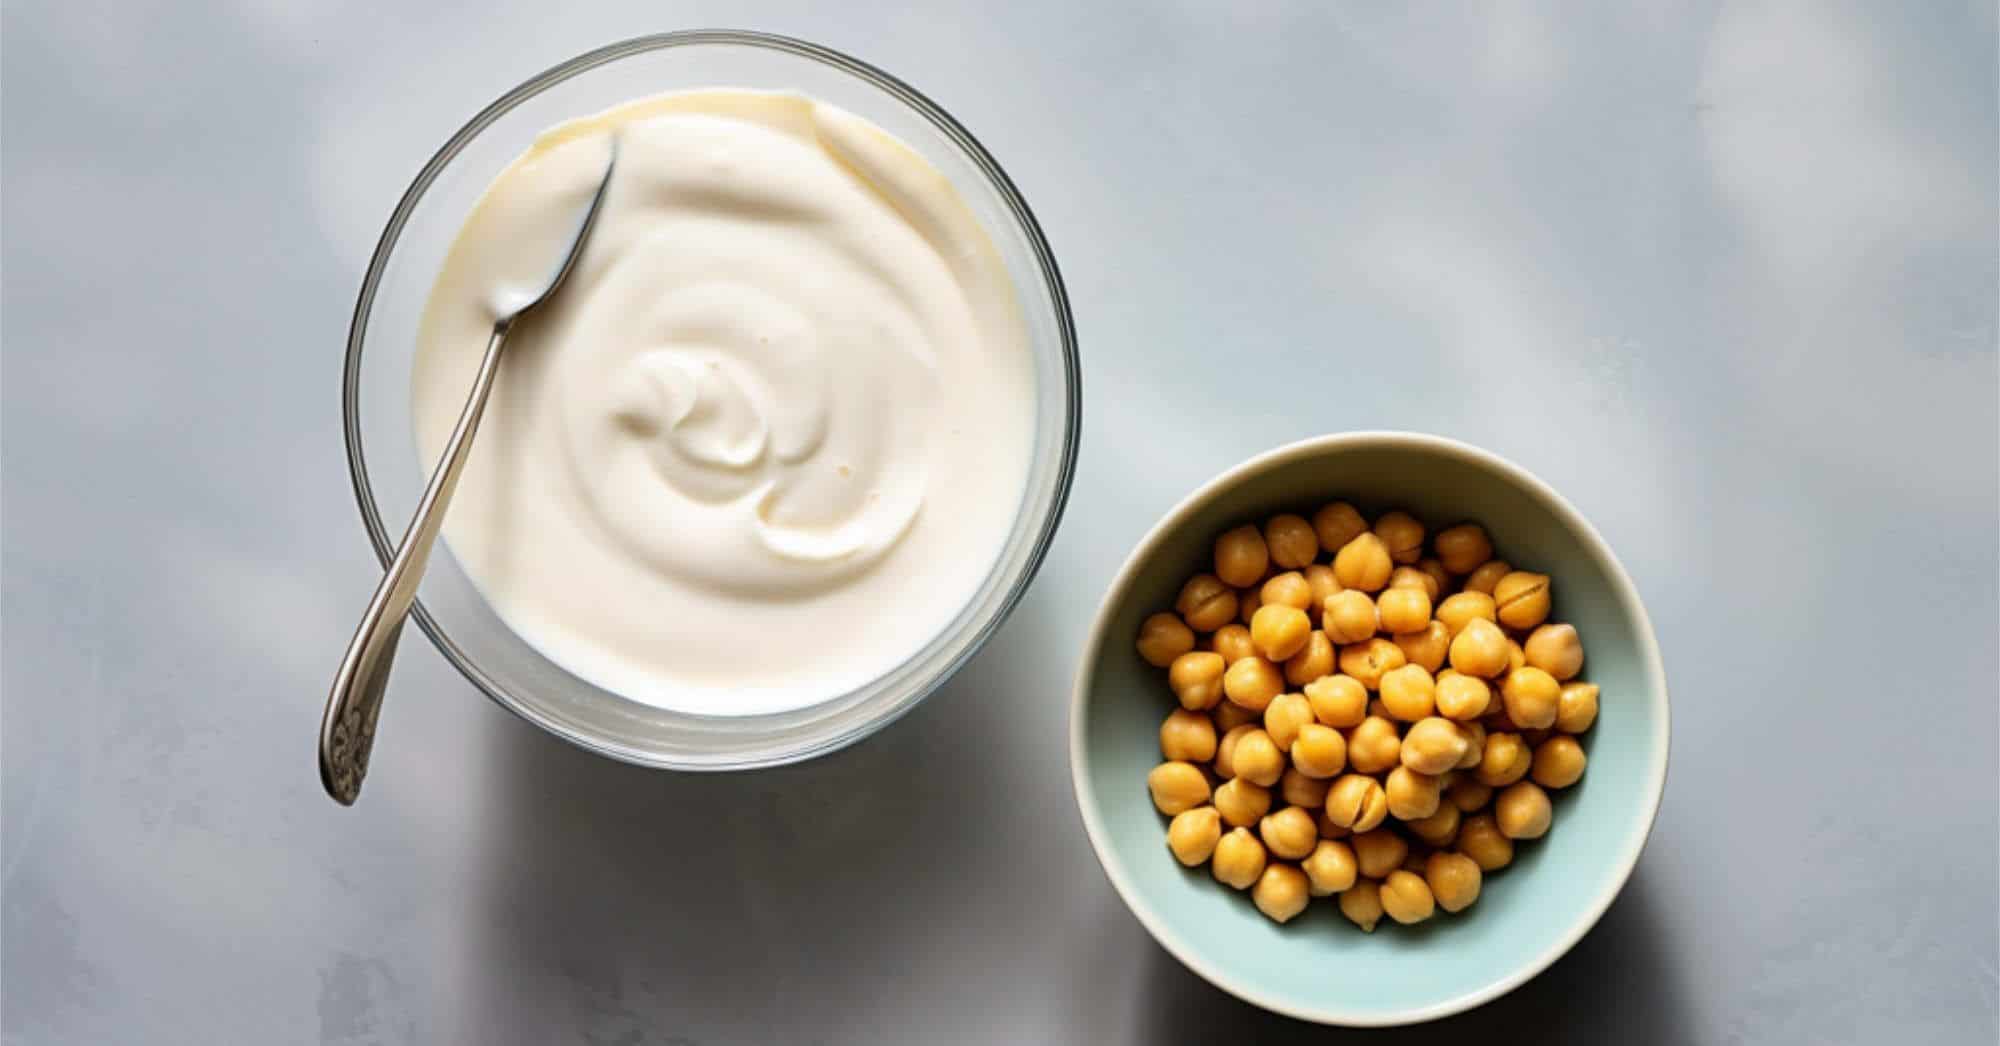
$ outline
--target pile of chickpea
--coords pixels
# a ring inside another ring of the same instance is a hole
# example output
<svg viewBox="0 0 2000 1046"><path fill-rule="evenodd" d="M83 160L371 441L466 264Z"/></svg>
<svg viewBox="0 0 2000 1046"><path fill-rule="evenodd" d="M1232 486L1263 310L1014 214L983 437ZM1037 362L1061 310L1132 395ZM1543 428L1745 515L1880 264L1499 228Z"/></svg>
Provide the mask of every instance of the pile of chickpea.
<svg viewBox="0 0 2000 1046"><path fill-rule="evenodd" d="M1351 504L1334 501L1307 518L1288 513L1223 533L1214 544L1214 570L1187 580L1172 611L1148 616L1136 640L1141 657L1163 669L1180 705L1159 728L1163 762L1147 775L1153 802L1168 818L1167 847L1185 867L1209 864L1216 880L1250 894L1259 911L1282 924L1303 911L1310 897L1336 896L1345 917L1370 933L1384 915L1405 925L1464 910L1479 897L1483 876L1511 863L1515 841L1539 839L1551 828L1550 790L1578 782L1587 761L1578 739L1597 718L1598 687L1578 678L1585 656L1575 627L1550 621L1550 578L1499 561L1482 526L1464 522L1429 536L1423 523L1404 511L1387 511L1371 524Z"/></svg>

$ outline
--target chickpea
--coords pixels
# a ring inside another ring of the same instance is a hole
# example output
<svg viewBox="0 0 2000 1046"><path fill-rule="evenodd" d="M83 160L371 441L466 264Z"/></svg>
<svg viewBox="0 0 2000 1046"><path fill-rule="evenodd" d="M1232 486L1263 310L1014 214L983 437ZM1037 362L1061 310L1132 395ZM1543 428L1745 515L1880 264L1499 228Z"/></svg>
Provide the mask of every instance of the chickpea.
<svg viewBox="0 0 2000 1046"><path fill-rule="evenodd" d="M1501 833L1511 839L1538 839L1547 832L1551 824L1552 810L1548 795L1533 781L1521 780L1504 788L1496 797L1494 803L1494 819Z"/></svg>
<svg viewBox="0 0 2000 1046"><path fill-rule="evenodd" d="M1401 865L1408 852L1407 843L1392 830L1385 827L1355 834L1350 842L1360 876L1379 879Z"/></svg>
<svg viewBox="0 0 2000 1046"><path fill-rule="evenodd" d="M1371 593L1381 590L1385 586L1393 568L1393 562L1389 551L1380 538L1372 533L1362 533L1340 548L1333 561L1336 578L1344 588L1358 589Z"/></svg>
<svg viewBox="0 0 2000 1046"><path fill-rule="evenodd" d="M1356 857L1348 843L1329 839L1320 839L1312 852L1302 863L1302 868L1308 879L1310 895L1318 897L1329 896L1347 890L1354 885L1357 873Z"/></svg>
<svg viewBox="0 0 2000 1046"><path fill-rule="evenodd" d="M1214 758L1218 743L1214 725L1206 714L1185 709L1175 709L1163 722L1159 730L1159 743L1166 760L1205 764Z"/></svg>
<svg viewBox="0 0 2000 1046"><path fill-rule="evenodd" d="M1401 756L1402 741L1393 722L1384 717L1371 715L1353 729L1347 739L1347 760L1355 772L1366 774L1383 773L1397 764Z"/></svg>
<svg viewBox="0 0 2000 1046"><path fill-rule="evenodd" d="M1464 591L1486 594L1490 596L1499 579L1512 571L1512 567L1504 561L1493 559L1479 566L1468 575L1463 586Z"/></svg>
<svg viewBox="0 0 2000 1046"><path fill-rule="evenodd" d="M1425 862L1428 854L1412 850L1405 858L1400 866L1402 870L1414 873L1421 876L1424 872Z"/></svg>
<svg viewBox="0 0 2000 1046"><path fill-rule="evenodd" d="M1285 771L1280 781L1280 797L1288 804L1314 810L1323 808L1327 791L1330 787L1330 780L1311 776L1295 766ZM1338 732L1333 732L1334 737L1339 738Z"/></svg>
<svg viewBox="0 0 2000 1046"><path fill-rule="evenodd" d="M1487 736L1481 762L1475 772L1477 780L1493 788L1503 788L1520 780L1529 770L1531 763L1531 752L1516 733L1495 732Z"/></svg>
<svg viewBox="0 0 2000 1046"><path fill-rule="evenodd" d="M1288 806L1262 818L1259 824L1259 833L1262 841L1272 855L1289 860L1299 860L1310 854L1318 841L1317 826L1311 813L1302 807Z"/></svg>
<svg viewBox="0 0 2000 1046"><path fill-rule="evenodd" d="M1207 802L1210 797L1209 781L1199 768L1190 763L1182 761L1167 761L1149 771L1147 782L1154 804L1161 813L1172 816Z"/></svg>
<svg viewBox="0 0 2000 1046"><path fill-rule="evenodd" d="M1346 839L1352 834L1350 829L1334 824L1326 815L1324 806L1315 815L1315 819L1321 839L1334 840Z"/></svg>
<svg viewBox="0 0 2000 1046"><path fill-rule="evenodd" d="M1527 666L1527 661L1524 648L1518 641L1510 637L1507 641L1507 656L1508 662L1507 671L1511 672Z"/></svg>
<svg viewBox="0 0 2000 1046"><path fill-rule="evenodd" d="M1403 740L1400 751L1401 764L1422 774L1438 775L1454 768L1466 753L1470 740L1455 723L1438 717L1428 717L1412 725Z"/></svg>
<svg viewBox="0 0 2000 1046"><path fill-rule="evenodd" d="M1394 636L1392 640L1402 651L1408 663L1422 666L1427 672L1436 673L1445 665L1451 638L1449 630L1443 623L1431 619L1422 631Z"/></svg>
<svg viewBox="0 0 2000 1046"><path fill-rule="evenodd" d="M1318 605L1312 599L1312 586L1299 571L1289 571L1275 575L1267 580L1258 591L1259 606L1279 605L1292 607L1302 611L1309 611Z"/></svg>
<svg viewBox="0 0 2000 1046"><path fill-rule="evenodd" d="M1415 722L1432 715L1435 708L1435 684L1430 673L1418 665L1405 664L1384 674L1380 682L1380 699L1391 718L1406 722Z"/></svg>
<svg viewBox="0 0 2000 1046"><path fill-rule="evenodd" d="M1359 880L1348 889L1339 894L1338 904L1343 914L1364 932L1371 933L1384 915L1384 907L1381 900L1379 884L1371 880Z"/></svg>
<svg viewBox="0 0 2000 1046"><path fill-rule="evenodd" d="M1449 913L1457 913L1470 906L1479 896L1482 874L1477 862L1461 854L1440 852L1431 854L1425 864L1425 879L1439 906Z"/></svg>
<svg viewBox="0 0 2000 1046"><path fill-rule="evenodd" d="M1374 778L1357 773L1350 773L1336 779L1329 791L1325 809L1328 820L1336 826L1359 833L1371 830L1380 825L1387 816L1386 797L1381 786Z"/></svg>
<svg viewBox="0 0 2000 1046"><path fill-rule="evenodd" d="M1213 805L1224 822L1234 827L1246 827L1256 824L1269 810L1272 799L1268 790L1241 778L1233 778L1218 786L1213 792Z"/></svg>
<svg viewBox="0 0 2000 1046"><path fill-rule="evenodd" d="M1452 641L1449 652L1451 667L1466 675L1489 678L1499 675L1508 668L1507 638L1497 625L1482 618L1474 618L1468 622Z"/></svg>
<svg viewBox="0 0 2000 1046"><path fill-rule="evenodd" d="M1422 556L1425 533L1424 525L1408 513L1400 510L1392 510L1379 517L1372 529L1374 534L1381 540L1395 563L1415 564Z"/></svg>
<svg viewBox="0 0 2000 1046"><path fill-rule="evenodd" d="M1277 783L1285 767L1285 757L1268 732L1253 726L1241 735L1234 747L1232 757L1231 776L1268 788Z"/></svg>
<svg viewBox="0 0 2000 1046"><path fill-rule="evenodd" d="M1266 523L1263 535L1272 563L1280 569L1289 570L1300 568L1312 562L1319 554L1319 542L1313 526L1304 518L1294 514L1281 514L1272 518Z"/></svg>
<svg viewBox="0 0 2000 1046"><path fill-rule="evenodd" d="M1530 775L1533 781L1545 788L1554 789L1566 788L1576 783L1584 772L1587 760L1582 748L1574 738L1567 735L1557 735L1547 739L1535 748L1532 758Z"/></svg>
<svg viewBox="0 0 2000 1046"><path fill-rule="evenodd" d="M1456 842L1457 850L1470 858L1485 872L1496 871L1509 865L1513 857L1513 843L1498 827L1494 815L1487 812L1465 817L1460 827Z"/></svg>
<svg viewBox="0 0 2000 1046"><path fill-rule="evenodd" d="M1501 688L1504 706L1510 720L1525 729L1544 729L1554 724L1559 708L1560 687L1555 679L1541 669L1525 665L1508 673L1502 681Z"/></svg>
<svg viewBox="0 0 2000 1046"><path fill-rule="evenodd" d="M1558 711L1555 725L1558 730L1571 734L1580 734L1590 729L1597 717L1599 687L1591 683L1578 681L1565 684L1559 692Z"/></svg>
<svg viewBox="0 0 2000 1046"><path fill-rule="evenodd" d="M1434 577L1418 566L1398 566L1392 571L1385 594L1398 588L1411 588L1424 592L1427 597L1434 601L1439 597L1440 585Z"/></svg>
<svg viewBox="0 0 2000 1046"><path fill-rule="evenodd" d="M1435 914L1435 901L1430 887L1422 876L1400 868L1389 873L1380 886L1380 903L1385 913L1399 924L1410 925L1427 920Z"/></svg>
<svg viewBox="0 0 2000 1046"><path fill-rule="evenodd" d="M1213 768L1218 777L1229 779L1237 776L1234 767L1234 753L1239 742L1250 730L1257 728L1253 722L1232 727L1222 734L1213 761Z"/></svg>
<svg viewBox="0 0 2000 1046"><path fill-rule="evenodd" d="M1200 711L1213 707L1222 697L1222 684L1225 662L1220 655L1205 651L1182 654L1173 661L1169 668L1168 680L1170 688L1185 709Z"/></svg>
<svg viewBox="0 0 2000 1046"><path fill-rule="evenodd" d="M1379 637L1340 648L1337 660L1341 672L1356 679L1369 689L1378 689L1382 678L1386 673L1404 665L1406 661L1400 648L1391 641Z"/></svg>
<svg viewBox="0 0 2000 1046"><path fill-rule="evenodd" d="M1453 574L1469 574L1491 558L1493 550L1491 542L1483 528L1475 523L1461 523L1436 534L1433 547L1444 567Z"/></svg>
<svg viewBox="0 0 2000 1046"><path fill-rule="evenodd" d="M1288 751L1296 738L1299 727L1315 721L1310 704L1301 693L1284 693L1273 699L1264 712L1263 721L1265 731L1271 738L1280 752Z"/></svg>
<svg viewBox="0 0 2000 1046"><path fill-rule="evenodd" d="M1544 728L1536 729L1523 729L1519 731L1524 743L1532 750L1540 745L1551 735L1552 731Z"/></svg>
<svg viewBox="0 0 2000 1046"><path fill-rule="evenodd" d="M1214 707L1211 713L1216 723L1217 730L1225 734L1241 725L1253 725L1261 720L1261 713L1243 707L1232 702L1223 701Z"/></svg>
<svg viewBox="0 0 2000 1046"><path fill-rule="evenodd" d="M1222 836L1214 848L1211 865L1212 873L1219 882L1239 890L1248 888L1260 878L1266 866L1267 856L1264 847L1247 828L1237 827Z"/></svg>
<svg viewBox="0 0 2000 1046"><path fill-rule="evenodd" d="M1305 909L1309 900L1307 876L1298 868L1289 864L1272 863L1265 868L1252 890L1252 899L1258 909L1269 918L1281 924L1287 922Z"/></svg>
<svg viewBox="0 0 2000 1046"><path fill-rule="evenodd" d="M1451 587L1451 575L1436 557L1420 559L1417 564L1417 568L1425 573L1432 581L1429 593L1434 603L1440 598L1441 594Z"/></svg>
<svg viewBox="0 0 2000 1046"><path fill-rule="evenodd" d="M1451 805L1465 813L1473 813L1485 807L1491 800L1494 791L1492 787L1472 777L1463 777L1453 783L1447 791L1447 797Z"/></svg>
<svg viewBox="0 0 2000 1046"><path fill-rule="evenodd" d="M1245 588L1237 594L1238 619L1246 628L1254 618L1255 613L1262 605L1262 587Z"/></svg>
<svg viewBox="0 0 2000 1046"><path fill-rule="evenodd" d="M1226 662L1232 664L1244 658L1257 656L1257 649L1254 644L1249 628L1245 625L1232 623L1216 630L1210 638L1209 648L1222 656Z"/></svg>
<svg viewBox="0 0 2000 1046"><path fill-rule="evenodd" d="M1389 815L1406 822L1419 820L1434 815L1439 808L1441 797L1441 777L1417 773L1406 766L1397 766L1388 773L1384 786Z"/></svg>
<svg viewBox="0 0 2000 1046"><path fill-rule="evenodd" d="M1454 639L1472 619L1484 619L1490 622L1497 622L1497 608L1491 597L1481 593L1469 591L1461 591L1445 598L1434 610L1434 618L1446 625Z"/></svg>
<svg viewBox="0 0 2000 1046"><path fill-rule="evenodd" d="M1142 624L1136 643L1141 658L1156 667L1166 668L1178 657L1193 650L1195 641L1192 630L1173 612L1161 612L1149 616Z"/></svg>
<svg viewBox="0 0 2000 1046"><path fill-rule="evenodd" d="M1332 727L1346 728L1358 725L1365 717L1368 700L1366 688L1351 676L1334 674L1305 685L1304 692L1319 722Z"/></svg>
<svg viewBox="0 0 2000 1046"><path fill-rule="evenodd" d="M1439 714L1452 720L1463 721L1476 719L1486 712L1491 701L1491 688L1485 680L1453 670L1447 670L1436 677L1434 701Z"/></svg>
<svg viewBox="0 0 2000 1046"><path fill-rule="evenodd" d="M1355 538L1368 530L1368 525L1355 507L1345 502L1334 502L1322 507L1316 512L1312 522L1320 547L1329 551L1337 551Z"/></svg>
<svg viewBox="0 0 2000 1046"><path fill-rule="evenodd" d="M1227 531L1218 537L1214 544L1215 575L1225 583L1237 588L1246 588L1260 583L1270 563L1269 550L1262 535L1255 526L1246 524Z"/></svg>
<svg viewBox="0 0 2000 1046"><path fill-rule="evenodd" d="M1337 649L1323 631L1313 630L1309 635L1305 646L1284 664L1284 676L1289 685L1300 687L1331 674L1336 668Z"/></svg>
<svg viewBox="0 0 2000 1046"><path fill-rule="evenodd" d="M1183 587L1176 602L1176 610L1191 629L1198 632L1211 632L1234 619L1237 613L1237 594L1212 575L1198 574L1191 578Z"/></svg>
<svg viewBox="0 0 2000 1046"><path fill-rule="evenodd" d="M1228 700L1260 714L1276 696L1283 691L1282 673L1276 665L1259 657L1246 657L1231 663L1223 678L1223 691Z"/></svg>
<svg viewBox="0 0 2000 1046"><path fill-rule="evenodd" d="M1379 697L1369 700L1367 714L1371 717L1386 719L1393 719L1385 706Z"/></svg>
<svg viewBox="0 0 2000 1046"><path fill-rule="evenodd" d="M1361 642L1374 636L1378 626L1377 608L1373 599L1359 589L1346 589L1328 598L1322 606L1322 628L1332 642L1339 644L1348 644Z"/></svg>
<svg viewBox="0 0 2000 1046"><path fill-rule="evenodd" d="M1213 807L1204 805L1184 811L1174 816L1168 827L1167 836L1168 847L1178 861L1185 866L1195 867L1209 860L1221 835L1221 825L1219 815Z"/></svg>
<svg viewBox="0 0 2000 1046"><path fill-rule="evenodd" d="M1337 729L1316 722L1301 725L1289 750L1294 767L1306 777L1320 779L1331 778L1340 773L1347 759L1347 741Z"/></svg>
<svg viewBox="0 0 2000 1046"><path fill-rule="evenodd" d="M1451 845L1460 827L1462 813L1457 807L1449 803L1441 803L1436 811L1427 817L1407 821L1405 827L1420 840L1433 847L1443 847Z"/></svg>
<svg viewBox="0 0 2000 1046"><path fill-rule="evenodd" d="M1543 622L1549 614L1551 601L1549 578L1545 575L1529 572L1515 571L1500 578L1493 591L1493 597L1497 605L1499 623L1515 629L1531 629Z"/></svg>
<svg viewBox="0 0 2000 1046"><path fill-rule="evenodd" d="M1467 752L1454 769L1465 770L1476 770L1483 760L1485 741L1488 732L1482 723L1475 722L1457 723L1457 725L1467 738Z"/></svg>
<svg viewBox="0 0 2000 1046"><path fill-rule="evenodd" d="M1378 597L1376 609L1381 628L1396 635L1405 635L1423 632L1431 622L1431 601L1422 588L1412 587L1390 587Z"/></svg>
<svg viewBox="0 0 2000 1046"><path fill-rule="evenodd" d="M1256 613L1250 627L1252 642L1263 656L1274 662L1285 662L1305 647L1313 630L1310 620L1305 612L1289 605L1265 603Z"/></svg>
<svg viewBox="0 0 2000 1046"><path fill-rule="evenodd" d="M1342 588L1331 565L1314 563L1304 568L1303 575L1309 586L1311 607L1323 607L1326 599L1338 593Z"/></svg>
<svg viewBox="0 0 2000 1046"><path fill-rule="evenodd" d="M1533 630L1523 646L1527 663L1546 672L1559 681L1569 681L1580 672L1583 662L1583 649L1575 628L1567 624L1545 624Z"/></svg>

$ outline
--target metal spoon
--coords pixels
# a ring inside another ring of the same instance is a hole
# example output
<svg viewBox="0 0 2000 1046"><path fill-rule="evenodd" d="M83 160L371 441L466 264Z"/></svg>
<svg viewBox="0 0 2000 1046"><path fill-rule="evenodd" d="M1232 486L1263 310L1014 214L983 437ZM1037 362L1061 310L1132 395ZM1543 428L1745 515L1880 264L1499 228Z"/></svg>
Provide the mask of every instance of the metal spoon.
<svg viewBox="0 0 2000 1046"><path fill-rule="evenodd" d="M565 282L590 235L611 182L617 159L617 143L614 137L604 173L579 220L572 241L542 289L496 322L467 402L423 494L415 514L342 659L328 698L320 732L319 763L321 778L328 795L343 805L351 805L357 798L367 766L385 686L402 626L415 598L424 569L471 446L495 380L503 346L514 323L550 299Z"/></svg>

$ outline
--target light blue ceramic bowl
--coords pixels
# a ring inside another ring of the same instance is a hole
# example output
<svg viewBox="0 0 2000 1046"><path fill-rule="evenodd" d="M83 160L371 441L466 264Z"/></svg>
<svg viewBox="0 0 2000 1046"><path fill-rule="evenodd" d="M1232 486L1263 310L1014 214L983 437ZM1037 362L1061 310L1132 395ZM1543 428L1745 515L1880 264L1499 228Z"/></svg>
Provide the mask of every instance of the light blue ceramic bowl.
<svg viewBox="0 0 2000 1046"><path fill-rule="evenodd" d="M1071 761L1076 796L1091 843L1115 889L1160 945L1209 982L1265 1009L1321 1023L1368 1026L1423 1022L1474 1007L1515 988L1553 963L1596 923L1630 875L1650 831L1664 788L1669 742L1668 698L1660 654L1638 593L1609 548L1577 511L1539 479L1498 456L1443 438L1403 433L1351 433L1308 440L1271 451L1222 474L1180 503L1139 543L1110 587L1082 653L1071 710ZM1583 781L1556 798L1553 829L1542 841L1518 844L1513 865L1487 878L1478 903L1462 914L1407 928L1386 921L1371 935L1360 932L1326 899L1282 927L1259 915L1246 894L1223 888L1205 869L1184 870L1165 849L1165 820L1151 805L1144 776L1160 759L1156 728L1175 704L1161 671L1139 659L1132 642L1145 615L1170 606L1182 581L1209 566L1213 537L1231 526L1287 510L1304 512L1335 498L1350 500L1369 513L1400 506L1437 525L1471 518L1485 524L1502 559L1552 576L1555 618L1577 626L1586 650L1584 677L1601 686L1600 717L1584 740L1590 761Z"/></svg>

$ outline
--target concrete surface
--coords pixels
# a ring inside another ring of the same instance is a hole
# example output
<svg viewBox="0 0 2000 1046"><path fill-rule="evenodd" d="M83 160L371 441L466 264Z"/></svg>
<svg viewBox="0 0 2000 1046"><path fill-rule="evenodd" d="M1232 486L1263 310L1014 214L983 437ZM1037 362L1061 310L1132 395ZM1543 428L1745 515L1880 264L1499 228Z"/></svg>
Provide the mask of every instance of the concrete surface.
<svg viewBox="0 0 2000 1046"><path fill-rule="evenodd" d="M1082 631L1117 562L1159 512L1210 474L1272 444L1328 430L1390 426L1448 433L1512 456L1566 491L1621 552L1657 619L1675 693L1674 766L1658 830L1629 890L1572 956L1504 1001L1392 1041L1992 1043L1996 1017L1996 436L1996 51L1992 4L1464 5L949 5L628 2L581 5L10 0L4 10L4 499L4 1038L7 1043L538 1043L1342 1041L1342 1036L1259 1014L1182 971L1120 906L1089 853L1068 793L1063 706ZM753 777L670 777L607 763L541 735L484 700L424 645L405 648L367 796L350 812L319 794L311 748L324 686L375 575L344 475L336 402L343 331L369 247L410 174L466 116L529 73L614 38L706 23L786 31L851 51L918 84L983 137L1038 211L1070 283L1086 362L1088 420L1071 512L1039 581L1004 631L954 683L892 731L833 759Z"/></svg>

